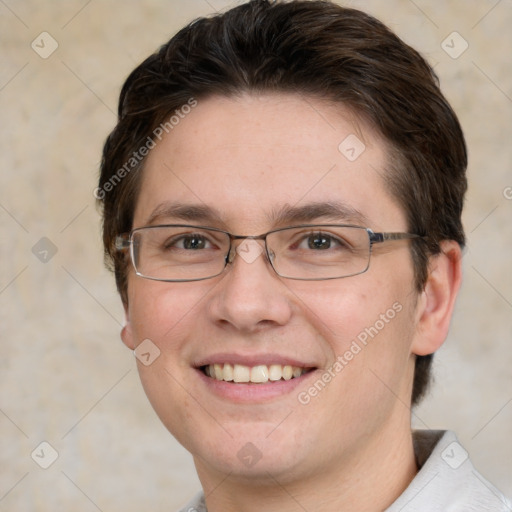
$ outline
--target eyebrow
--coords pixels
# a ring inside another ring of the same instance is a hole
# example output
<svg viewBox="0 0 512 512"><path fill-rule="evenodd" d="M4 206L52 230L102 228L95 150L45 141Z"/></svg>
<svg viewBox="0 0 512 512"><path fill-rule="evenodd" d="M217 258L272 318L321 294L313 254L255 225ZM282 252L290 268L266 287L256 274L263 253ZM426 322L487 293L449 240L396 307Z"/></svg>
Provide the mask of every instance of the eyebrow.
<svg viewBox="0 0 512 512"><path fill-rule="evenodd" d="M326 202L316 202L310 203L300 206L292 206L286 205L272 212L271 219L275 224L310 223L309 222L322 220L362 225L366 226L369 222L367 217L363 213L349 205L338 201L330 201Z"/></svg>
<svg viewBox="0 0 512 512"><path fill-rule="evenodd" d="M179 203L165 202L158 205L153 211L146 222L146 225L152 225L166 220L173 219L191 222L210 222L223 223L220 214L212 208L206 205L189 204Z"/></svg>
<svg viewBox="0 0 512 512"><path fill-rule="evenodd" d="M314 202L299 206L286 205L272 209L266 219L274 226L283 226L300 223L317 222L321 220L365 226L369 225L369 220L363 213L349 205L338 201L330 201L326 202ZM223 215L217 210L204 204L194 204L171 202L163 202L156 207L149 217L145 225L152 225L167 221L199 222L209 225L219 225L225 227L226 223Z"/></svg>

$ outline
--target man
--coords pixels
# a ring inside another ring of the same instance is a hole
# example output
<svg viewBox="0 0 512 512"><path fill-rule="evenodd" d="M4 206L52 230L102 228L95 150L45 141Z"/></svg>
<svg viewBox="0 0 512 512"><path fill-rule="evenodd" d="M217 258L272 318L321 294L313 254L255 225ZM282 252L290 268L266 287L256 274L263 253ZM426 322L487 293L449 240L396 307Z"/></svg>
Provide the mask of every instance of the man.
<svg viewBox="0 0 512 512"><path fill-rule="evenodd" d="M452 511L511 510L508 501L474 469L452 432L410 431L410 406L418 403L427 388L432 355L445 340L461 278L461 250L465 241L461 221L467 159L465 143L457 118L439 90L434 73L421 56L373 18L358 11L318 1L274 2L255 0L217 16L193 22L136 69L127 80L121 93L118 124L106 141L97 196L103 205L105 251L114 271L127 316L121 339L137 356L140 375L147 396L167 429L192 453L204 492L182 510L218 512L262 510Z"/></svg>

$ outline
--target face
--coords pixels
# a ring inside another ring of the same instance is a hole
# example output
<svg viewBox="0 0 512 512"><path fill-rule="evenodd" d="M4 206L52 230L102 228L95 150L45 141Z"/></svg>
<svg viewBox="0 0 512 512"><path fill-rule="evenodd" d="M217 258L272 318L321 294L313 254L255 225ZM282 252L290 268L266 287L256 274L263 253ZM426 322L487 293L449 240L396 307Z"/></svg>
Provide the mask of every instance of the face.
<svg viewBox="0 0 512 512"><path fill-rule="evenodd" d="M402 404L409 403L414 364L411 347L417 332L417 299L408 242L397 241L374 245L369 271L352 277L323 281L300 281L278 277L264 254L244 259L240 251L217 278L192 282L158 282L139 277L129 270L127 320L122 336L125 343L133 349L148 338L161 354L147 366L138 361L140 376L148 398L165 426L194 455L199 474L229 473L253 480L270 473L282 481L335 470L338 465L355 464L378 437L397 435L409 428L409 410ZM404 212L384 187L383 175L387 172L386 145L371 129L340 108L313 99L283 94L227 98L215 97L203 101L153 148L146 161L133 227L179 223L216 227L238 235L256 235L294 224L359 224L376 231L407 232ZM230 378L228 365L238 365L239 377L265 380L265 367L275 379L260 383L217 380ZM217 378L206 375L213 364L217 365ZM298 377L288 379L289 365Z"/></svg>

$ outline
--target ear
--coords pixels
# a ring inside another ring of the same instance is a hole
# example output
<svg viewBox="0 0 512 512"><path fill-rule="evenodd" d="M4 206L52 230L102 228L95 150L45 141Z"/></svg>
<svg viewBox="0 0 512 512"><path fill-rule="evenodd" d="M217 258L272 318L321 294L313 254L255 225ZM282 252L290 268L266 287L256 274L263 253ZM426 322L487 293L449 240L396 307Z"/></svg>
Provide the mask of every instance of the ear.
<svg viewBox="0 0 512 512"><path fill-rule="evenodd" d="M428 277L425 287L418 300L417 313L416 334L411 349L415 355L426 355L435 352L443 343L447 336L456 298L461 284L462 276L462 254L460 246L457 242L449 240L441 242L441 252L430 259Z"/></svg>
<svg viewBox="0 0 512 512"><path fill-rule="evenodd" d="M129 310L128 304L124 304L125 318L125 324L122 328L121 333L121 338L123 342L129 349L134 350L136 347L134 337L132 331L130 319Z"/></svg>

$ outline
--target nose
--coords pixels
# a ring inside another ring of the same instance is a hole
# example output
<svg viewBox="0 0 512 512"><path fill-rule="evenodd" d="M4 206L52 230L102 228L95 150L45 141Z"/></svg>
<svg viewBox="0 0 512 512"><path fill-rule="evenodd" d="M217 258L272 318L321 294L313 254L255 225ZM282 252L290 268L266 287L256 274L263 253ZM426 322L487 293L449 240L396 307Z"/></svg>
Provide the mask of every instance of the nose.
<svg viewBox="0 0 512 512"><path fill-rule="evenodd" d="M210 297L209 313L213 322L225 328L247 333L257 332L266 328L285 325L290 319L292 314L292 305L288 289L272 268L266 256L263 241L251 239L246 239L239 243L235 244L229 258L229 263L223 274L221 282L216 286Z"/></svg>

